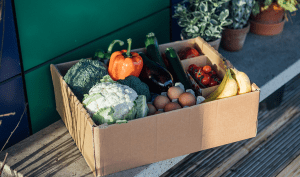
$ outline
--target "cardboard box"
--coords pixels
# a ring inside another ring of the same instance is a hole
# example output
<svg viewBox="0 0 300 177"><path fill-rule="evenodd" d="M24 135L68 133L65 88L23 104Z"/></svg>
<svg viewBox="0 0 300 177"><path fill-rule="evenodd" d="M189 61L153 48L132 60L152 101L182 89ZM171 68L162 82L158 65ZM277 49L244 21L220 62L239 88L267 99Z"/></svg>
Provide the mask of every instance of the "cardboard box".
<svg viewBox="0 0 300 177"><path fill-rule="evenodd" d="M75 64L79 60L50 66L54 87L57 110L78 147L95 176L101 176L136 167L168 159L187 154L223 145L250 138L255 137L257 132L257 120L259 101L259 89L253 82L252 87L252 92L209 102L165 113L150 116L130 121L126 124L115 124L105 127L96 125L80 102L63 79L68 69ZM190 59L182 62L186 69L189 63L197 62L202 65L209 64L218 70L218 75L225 76L223 57L202 39L198 38L160 45L160 50L164 52L164 49L171 46L176 50L185 46L193 46L201 50L206 55ZM204 89L204 93L208 94L214 90L210 89ZM145 49L138 49L135 51L140 51Z"/></svg>

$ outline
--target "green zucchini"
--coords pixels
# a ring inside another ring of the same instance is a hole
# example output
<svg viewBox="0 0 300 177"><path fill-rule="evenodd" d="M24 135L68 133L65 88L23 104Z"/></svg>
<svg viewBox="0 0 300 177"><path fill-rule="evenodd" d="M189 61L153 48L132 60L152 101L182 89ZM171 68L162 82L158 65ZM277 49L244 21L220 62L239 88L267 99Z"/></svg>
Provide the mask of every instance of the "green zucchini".
<svg viewBox="0 0 300 177"><path fill-rule="evenodd" d="M169 72L171 73L175 82L180 82L184 85L185 89L192 89L192 85L189 80L183 67L179 58L179 57L176 52L172 47L170 47L165 50L166 57L170 66Z"/></svg>
<svg viewBox="0 0 300 177"><path fill-rule="evenodd" d="M146 37L145 44L147 52L147 56L153 61L156 62L166 69L168 69L167 68L163 60L160 52L159 49L157 38L156 38L154 33L152 32L146 35Z"/></svg>

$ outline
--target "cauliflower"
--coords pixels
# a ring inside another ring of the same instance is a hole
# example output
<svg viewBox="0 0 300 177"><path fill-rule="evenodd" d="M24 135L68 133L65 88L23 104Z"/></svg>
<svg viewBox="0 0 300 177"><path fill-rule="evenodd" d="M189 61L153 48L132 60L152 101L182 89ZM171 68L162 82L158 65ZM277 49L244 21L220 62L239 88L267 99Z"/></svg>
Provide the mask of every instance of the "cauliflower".
<svg viewBox="0 0 300 177"><path fill-rule="evenodd" d="M145 117L149 110L147 106L146 100L146 96L143 95L139 95L131 88L129 86L120 84L114 81L107 75L102 78L100 83L96 84L89 90L89 94L85 94L83 100L83 105L92 116L95 123L99 125L104 123L111 124L115 123L121 120L131 120L136 118Z"/></svg>

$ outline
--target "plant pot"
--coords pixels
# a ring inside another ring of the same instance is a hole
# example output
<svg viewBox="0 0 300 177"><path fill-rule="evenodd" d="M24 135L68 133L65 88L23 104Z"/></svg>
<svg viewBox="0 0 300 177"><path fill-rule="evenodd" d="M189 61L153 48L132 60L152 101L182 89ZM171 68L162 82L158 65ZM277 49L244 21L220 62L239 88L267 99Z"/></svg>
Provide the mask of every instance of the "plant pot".
<svg viewBox="0 0 300 177"><path fill-rule="evenodd" d="M272 3L269 7L269 8L263 11L259 11L261 12L255 16L251 15L250 20L250 31L255 34L262 35L268 35L266 36L276 35L280 34L283 30L284 25L285 21L284 14L284 9L280 7L277 3Z"/></svg>
<svg viewBox="0 0 300 177"><path fill-rule="evenodd" d="M276 35L280 34L283 30L284 25L285 21L285 19L281 19L283 20L279 23L273 24L267 24L261 23L251 20L250 21L250 31L255 34L262 35L270 36L275 35Z"/></svg>
<svg viewBox="0 0 300 177"><path fill-rule="evenodd" d="M272 24L277 24L281 22L284 17L284 13L285 13L284 9L279 6L276 2L273 2L269 7L269 8L263 11L259 11L261 12L255 16L253 15L251 15L250 19L256 21L257 23Z"/></svg>
<svg viewBox="0 0 300 177"><path fill-rule="evenodd" d="M243 46L248 32L249 32L250 28L250 22L247 26L241 29L233 29L225 28L222 33L222 37L221 44L222 48L223 48L228 51L236 51L241 50Z"/></svg>
<svg viewBox="0 0 300 177"><path fill-rule="evenodd" d="M217 39L213 41L207 42L207 43L213 47L217 52L218 50L221 42L221 38L219 39ZM186 38L181 32L180 36L182 40L186 40L189 38Z"/></svg>

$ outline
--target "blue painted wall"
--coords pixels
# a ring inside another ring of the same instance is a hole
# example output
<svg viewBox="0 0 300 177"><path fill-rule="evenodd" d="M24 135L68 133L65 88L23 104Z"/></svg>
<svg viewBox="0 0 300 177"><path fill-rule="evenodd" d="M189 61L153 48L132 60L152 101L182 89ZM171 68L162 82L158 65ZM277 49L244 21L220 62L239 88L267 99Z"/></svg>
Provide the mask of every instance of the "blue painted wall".
<svg viewBox="0 0 300 177"><path fill-rule="evenodd" d="M5 30L4 41L2 59L0 71L0 83L8 79L21 73L20 61L19 56L15 29L14 20L12 9L12 5L10 0L6 0L5 3L5 18L3 14L2 17L3 19L0 24L0 37L2 42L2 38L3 26L4 25L3 21L5 22Z"/></svg>
<svg viewBox="0 0 300 177"><path fill-rule="evenodd" d="M12 9L12 5L10 0L5 0L5 17L2 13L2 20L0 24L0 31L1 41L3 38L3 50L1 63L0 70L0 115L8 113L15 112L16 114L11 116L1 117L2 123L0 127L0 148L1 150L11 133L17 125L24 111L26 101L24 93L23 82L21 74L20 57L19 57L16 33L14 22L14 18ZM25 112L19 125L15 132L14 132L5 148L7 148L16 143L24 139L29 136L30 132L27 114L27 112ZM5 25L4 32L4 39L2 36L3 29L3 25Z"/></svg>

